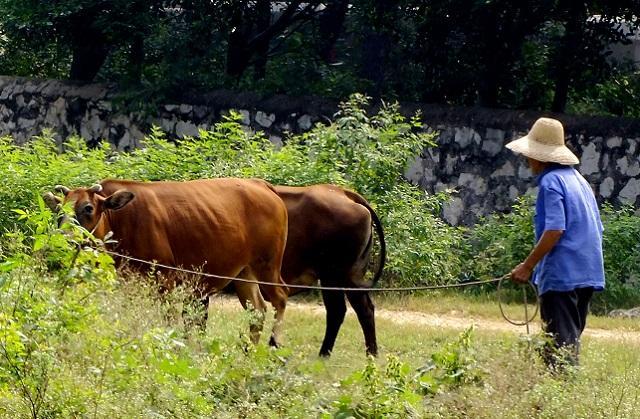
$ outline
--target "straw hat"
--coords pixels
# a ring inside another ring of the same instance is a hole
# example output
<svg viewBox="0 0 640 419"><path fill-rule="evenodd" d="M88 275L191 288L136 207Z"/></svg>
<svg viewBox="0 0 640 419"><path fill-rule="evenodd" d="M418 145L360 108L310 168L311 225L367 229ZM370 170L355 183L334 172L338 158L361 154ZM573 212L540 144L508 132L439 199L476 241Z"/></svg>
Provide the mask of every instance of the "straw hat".
<svg viewBox="0 0 640 419"><path fill-rule="evenodd" d="M574 165L579 163L578 157L566 147L564 140L564 130L560 121L549 118L539 118L534 124L527 135L507 144L506 148L518 153L542 162L553 162L565 165Z"/></svg>

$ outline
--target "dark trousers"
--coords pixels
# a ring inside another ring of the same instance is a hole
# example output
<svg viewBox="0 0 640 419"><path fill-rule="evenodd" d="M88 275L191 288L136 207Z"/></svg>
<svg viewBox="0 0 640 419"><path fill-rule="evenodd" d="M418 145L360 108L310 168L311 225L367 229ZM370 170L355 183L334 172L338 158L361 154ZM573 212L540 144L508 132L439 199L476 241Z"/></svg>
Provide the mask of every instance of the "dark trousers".
<svg viewBox="0 0 640 419"><path fill-rule="evenodd" d="M580 337L585 327L589 306L593 293L593 287L587 287L565 292L549 291L540 296L540 311L546 333L550 334L553 340L553 345L545 349L543 356L546 363L551 366L556 366L559 361L577 365L580 346Z"/></svg>

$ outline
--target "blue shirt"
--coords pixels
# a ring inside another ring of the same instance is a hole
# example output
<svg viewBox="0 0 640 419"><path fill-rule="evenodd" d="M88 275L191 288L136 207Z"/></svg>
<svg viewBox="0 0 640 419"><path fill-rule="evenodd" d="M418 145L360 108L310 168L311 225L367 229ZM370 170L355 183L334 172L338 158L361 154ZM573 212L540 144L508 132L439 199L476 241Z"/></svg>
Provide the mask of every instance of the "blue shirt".
<svg viewBox="0 0 640 419"><path fill-rule="evenodd" d="M570 291L578 288L592 287L596 290L603 290L605 284L602 245L602 234L603 228L594 194L588 182L571 166L553 165L541 173L537 179L539 187L534 218L536 242L538 241L545 230L563 230L564 232L555 246L537 265L533 277L533 281L541 295L548 291Z"/></svg>

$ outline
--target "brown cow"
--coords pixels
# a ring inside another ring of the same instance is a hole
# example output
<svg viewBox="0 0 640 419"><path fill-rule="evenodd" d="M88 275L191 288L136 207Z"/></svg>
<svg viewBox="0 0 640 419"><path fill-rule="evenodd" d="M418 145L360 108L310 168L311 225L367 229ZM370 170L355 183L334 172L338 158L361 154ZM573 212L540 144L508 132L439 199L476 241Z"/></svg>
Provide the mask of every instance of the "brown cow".
<svg viewBox="0 0 640 419"><path fill-rule="evenodd" d="M285 203L289 218L289 231L282 269L282 276L287 284L314 284L319 280L323 286L344 287L369 286L376 283L381 275L385 260L385 242L381 223L376 214L364 198L358 194L334 185L315 185L306 187L275 186L276 191ZM322 291L326 312L326 332L320 351L321 357L330 355L346 312L345 291ZM346 296L357 315L364 334L367 354L377 355L377 346L373 303L368 292L349 291ZM380 241L380 257L373 279L370 283L364 283L373 243L372 220ZM301 290L290 287L291 294Z"/></svg>
<svg viewBox="0 0 640 419"><path fill-rule="evenodd" d="M66 201L71 201L78 221L84 228L94 231L95 237L102 238L111 230L117 243L116 250L134 257L171 266L200 269L209 274L258 280L276 284L283 284L280 271L287 234L287 214L285 206L268 183L260 180L227 178L184 182L154 182L148 183L119 180L106 180L93 187L72 190L62 187ZM249 303L263 314L257 325L253 327L251 337L254 342L258 341L266 304L257 284L237 282L234 287L245 309ZM269 344L277 345L286 305L287 290L279 286L264 286L262 290L275 309L277 316ZM203 276L200 287L205 296L227 285L231 281ZM45 199L54 206L60 200L48 194Z"/></svg>

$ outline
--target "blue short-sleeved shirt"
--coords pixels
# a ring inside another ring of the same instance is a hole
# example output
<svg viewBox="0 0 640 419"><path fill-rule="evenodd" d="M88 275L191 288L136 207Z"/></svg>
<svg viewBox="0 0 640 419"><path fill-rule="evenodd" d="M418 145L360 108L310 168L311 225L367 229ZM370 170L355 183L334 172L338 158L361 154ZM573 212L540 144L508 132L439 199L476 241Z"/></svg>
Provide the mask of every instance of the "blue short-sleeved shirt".
<svg viewBox="0 0 640 419"><path fill-rule="evenodd" d="M541 173L537 179L539 188L534 219L536 240L539 240L545 230L563 230L564 232L555 246L538 264L534 272L533 279L540 295L548 291L570 291L577 288L592 287L597 290L604 290L605 283L602 246L602 234L603 228L594 194L588 182L571 166L554 165Z"/></svg>

